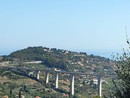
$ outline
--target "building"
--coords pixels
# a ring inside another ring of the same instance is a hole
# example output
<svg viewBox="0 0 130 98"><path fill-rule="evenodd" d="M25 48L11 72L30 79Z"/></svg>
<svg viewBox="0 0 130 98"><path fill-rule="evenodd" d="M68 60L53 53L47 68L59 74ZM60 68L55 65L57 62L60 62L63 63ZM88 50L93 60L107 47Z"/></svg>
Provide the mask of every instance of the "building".
<svg viewBox="0 0 130 98"><path fill-rule="evenodd" d="M8 96L4 96L1 98L8 98Z"/></svg>

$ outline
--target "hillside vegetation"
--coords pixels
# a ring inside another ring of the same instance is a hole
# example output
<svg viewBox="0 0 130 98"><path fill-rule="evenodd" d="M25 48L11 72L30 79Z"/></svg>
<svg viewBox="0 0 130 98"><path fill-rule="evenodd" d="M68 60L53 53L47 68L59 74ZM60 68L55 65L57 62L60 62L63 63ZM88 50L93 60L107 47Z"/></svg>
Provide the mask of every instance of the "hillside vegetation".
<svg viewBox="0 0 130 98"><path fill-rule="evenodd" d="M94 56L93 54L89 55L87 53L83 52L73 52L66 50L64 50L53 48L40 47L42 46L38 47L28 47L28 48L16 51L10 54L8 57L14 60L25 61L42 61L42 62L46 67L62 69L62 70L71 71L80 71L85 72L86 70L89 71L93 70L96 71L101 71L105 68L106 69L111 69L113 66L113 62L110 60L106 58L98 56Z"/></svg>

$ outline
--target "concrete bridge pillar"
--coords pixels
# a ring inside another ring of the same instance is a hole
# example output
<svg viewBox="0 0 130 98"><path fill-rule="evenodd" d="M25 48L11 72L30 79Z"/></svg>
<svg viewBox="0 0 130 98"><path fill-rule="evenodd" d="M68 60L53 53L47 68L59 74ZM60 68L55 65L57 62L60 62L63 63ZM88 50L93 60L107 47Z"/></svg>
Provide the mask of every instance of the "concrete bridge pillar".
<svg viewBox="0 0 130 98"><path fill-rule="evenodd" d="M46 71L45 74L45 82L46 84L49 83L49 72Z"/></svg>
<svg viewBox="0 0 130 98"><path fill-rule="evenodd" d="M39 70L37 73L36 79L37 77L37 80L39 80L40 72Z"/></svg>
<svg viewBox="0 0 130 98"><path fill-rule="evenodd" d="M98 76L98 94L101 98L102 94L102 76Z"/></svg>
<svg viewBox="0 0 130 98"><path fill-rule="evenodd" d="M58 88L58 75L59 77L58 73L56 73L55 80L55 88Z"/></svg>
<svg viewBox="0 0 130 98"><path fill-rule="evenodd" d="M70 85L70 95L74 95L74 74L71 74Z"/></svg>

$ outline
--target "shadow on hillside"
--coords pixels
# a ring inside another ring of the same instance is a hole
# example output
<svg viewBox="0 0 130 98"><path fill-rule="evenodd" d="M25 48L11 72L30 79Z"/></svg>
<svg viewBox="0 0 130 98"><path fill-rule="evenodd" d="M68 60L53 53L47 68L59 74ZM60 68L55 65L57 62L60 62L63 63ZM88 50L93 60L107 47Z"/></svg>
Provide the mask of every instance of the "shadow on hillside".
<svg viewBox="0 0 130 98"><path fill-rule="evenodd" d="M55 85L51 84L51 88L60 93L70 94L68 92L64 90L59 88L55 88Z"/></svg>

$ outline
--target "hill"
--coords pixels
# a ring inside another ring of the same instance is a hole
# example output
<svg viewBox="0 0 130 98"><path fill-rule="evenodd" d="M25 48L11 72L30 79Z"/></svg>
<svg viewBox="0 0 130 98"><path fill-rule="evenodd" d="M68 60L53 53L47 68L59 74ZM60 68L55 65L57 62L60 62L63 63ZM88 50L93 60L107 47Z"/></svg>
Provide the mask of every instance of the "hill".
<svg viewBox="0 0 130 98"><path fill-rule="evenodd" d="M47 67L52 68L56 68L68 71L81 71L83 72L88 71L92 71L92 70L96 72L99 71L99 72L105 70L103 69L112 70L113 64L114 63L110 60L106 58L98 56L94 56L93 54L89 55L87 53L83 52L74 52L66 50L59 49L53 48L41 47L42 46L38 47L27 47L29 48L19 50L12 53L7 57L13 59L11 60L28 61L40 61Z"/></svg>
<svg viewBox="0 0 130 98"><path fill-rule="evenodd" d="M114 62L106 58L98 56L94 56L93 54L89 55L87 53L81 52L74 52L60 49L43 47L39 46L41 47L29 47L25 49L18 50L14 52L7 56L1 56L0 59L0 87L3 89L0 89L0 97L7 95L11 98L14 98L19 95L19 92L22 91L22 95L24 95L28 98L33 98L38 95L38 96L42 96L44 98L67 98L65 97L67 94L68 98L91 98L93 96L97 95L97 84L93 81L97 78L95 77L88 76L82 75L77 75L75 78L75 91L76 95L75 96L71 96L69 97L70 91L69 93L70 85L70 76L66 74L59 74L59 88L55 90L55 81L54 83L55 77L56 76L51 73L50 72L49 83L45 85L45 75L44 70L47 68L51 68L53 69L57 68L58 70L62 70L72 72L83 72L99 74L98 73L110 74L114 74ZM109 81L103 83L103 94L107 94L109 86L111 86L111 79L104 79L104 81ZM40 75L40 80L36 80L36 73L34 70L39 70L39 69L44 71ZM33 71L32 70L28 69L33 69Z"/></svg>

